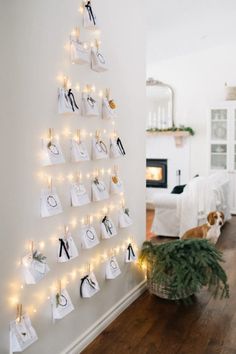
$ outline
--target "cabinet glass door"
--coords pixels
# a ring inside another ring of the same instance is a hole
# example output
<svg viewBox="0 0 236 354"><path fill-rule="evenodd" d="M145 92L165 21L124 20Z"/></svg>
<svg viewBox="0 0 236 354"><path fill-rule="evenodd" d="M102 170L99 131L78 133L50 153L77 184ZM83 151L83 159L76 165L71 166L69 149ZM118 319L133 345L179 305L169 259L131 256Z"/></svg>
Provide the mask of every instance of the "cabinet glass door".
<svg viewBox="0 0 236 354"><path fill-rule="evenodd" d="M227 110L225 109L215 109L211 110L211 140L217 141L222 140L227 140Z"/></svg>
<svg viewBox="0 0 236 354"><path fill-rule="evenodd" d="M227 144L211 144L211 169L215 170L220 169L227 169Z"/></svg>
<svg viewBox="0 0 236 354"><path fill-rule="evenodd" d="M227 147L228 128L228 124L227 109L212 109L211 112L211 170L218 170L227 169L227 153L228 145Z"/></svg>

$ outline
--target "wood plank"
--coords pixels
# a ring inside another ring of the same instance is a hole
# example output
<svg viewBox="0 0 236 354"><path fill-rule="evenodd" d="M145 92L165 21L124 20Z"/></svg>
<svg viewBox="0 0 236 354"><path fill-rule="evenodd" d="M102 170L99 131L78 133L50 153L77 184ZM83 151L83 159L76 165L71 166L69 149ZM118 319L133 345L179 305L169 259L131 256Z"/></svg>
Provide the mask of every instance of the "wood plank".
<svg viewBox="0 0 236 354"><path fill-rule="evenodd" d="M127 309L89 346L83 352L83 354L166 354L236 354L236 278L235 274L236 256L236 217L233 217L231 221L224 226L222 235L218 243L217 247L223 251L225 262L224 266L228 275L230 286L230 299L224 300L215 299L210 296L206 290L197 295L192 305L188 306L180 305L159 298L146 292ZM161 242L157 236L156 242Z"/></svg>

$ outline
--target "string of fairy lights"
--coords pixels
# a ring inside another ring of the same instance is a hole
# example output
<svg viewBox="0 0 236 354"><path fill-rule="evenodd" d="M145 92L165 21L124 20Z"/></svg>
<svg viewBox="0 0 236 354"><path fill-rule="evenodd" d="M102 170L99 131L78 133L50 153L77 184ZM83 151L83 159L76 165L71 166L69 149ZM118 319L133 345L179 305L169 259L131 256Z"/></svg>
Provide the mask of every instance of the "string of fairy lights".
<svg viewBox="0 0 236 354"><path fill-rule="evenodd" d="M135 252L139 251L133 235L129 234L129 236L125 236L115 247L108 247L99 255L94 247L94 255L89 258L84 264L76 265L73 261L72 269L60 276L61 286L66 287L78 280L89 271L92 271L103 265L110 256L114 255L118 256L125 253L127 247L131 242ZM76 172L58 173L52 172L49 166L45 167L36 173L36 177L42 182L40 183L49 185L49 181L58 183L69 182L73 182L77 180L78 174L81 181L86 180L90 180L98 175L108 177L117 170L117 165L107 168L98 168L82 173L76 164ZM114 196L115 199L109 199L100 209L96 207L96 212L83 213L86 215L73 216L68 222L67 226L72 232L89 221L92 224L100 221L104 215L115 212L125 207L124 193L119 193L119 196ZM60 73L56 78L62 87L70 88L74 89L77 93L92 93L94 97L101 99L106 96L105 89L97 88L94 83L83 85L79 82L72 83L70 75ZM52 292L56 291L58 284L58 278L48 286L39 288L37 285L37 290L34 295L34 303L24 304L24 310L31 316L39 311L40 307L46 301L50 300ZM23 291L29 286L20 280L16 280L9 283L9 303L13 308L22 303ZM102 128L95 130L80 129L80 139L87 140L97 136L98 132L107 139L117 137L116 124L113 118L110 122L112 130ZM46 249L55 248L58 241L58 235L62 234L66 225L59 225L54 233L47 238L47 241L39 240L34 241L34 248L42 252ZM60 132L59 130L53 135L53 139L62 140L76 139L79 132L66 125ZM84 48L92 48L101 44L100 36L101 31L97 29L91 35L95 37L92 40L83 42ZM29 252L29 248L32 247L32 240L26 240L23 252ZM22 265L22 257L16 261L16 268L20 269ZM79 7L78 11L82 14L84 10L84 3L87 1L83 1L83 4ZM64 47L67 52L71 49L69 41ZM48 130L39 139L48 139ZM73 28L70 35L74 36L79 33ZM108 241L104 241L104 245L109 245ZM39 152L39 160L43 156ZM138 260L133 263L138 264ZM95 160L89 160L90 162Z"/></svg>

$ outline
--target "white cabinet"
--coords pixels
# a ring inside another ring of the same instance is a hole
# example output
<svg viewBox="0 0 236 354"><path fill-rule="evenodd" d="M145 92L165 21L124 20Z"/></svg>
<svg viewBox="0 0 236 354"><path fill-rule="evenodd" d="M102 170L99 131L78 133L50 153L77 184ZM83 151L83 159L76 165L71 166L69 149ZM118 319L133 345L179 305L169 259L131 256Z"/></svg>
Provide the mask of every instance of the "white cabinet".
<svg viewBox="0 0 236 354"><path fill-rule="evenodd" d="M226 170L229 174L230 181L231 185L230 195L231 199L231 212L236 215L236 102L234 101L222 103L210 108L209 112L208 125L208 135L209 147L208 160L209 172L212 173L221 170Z"/></svg>

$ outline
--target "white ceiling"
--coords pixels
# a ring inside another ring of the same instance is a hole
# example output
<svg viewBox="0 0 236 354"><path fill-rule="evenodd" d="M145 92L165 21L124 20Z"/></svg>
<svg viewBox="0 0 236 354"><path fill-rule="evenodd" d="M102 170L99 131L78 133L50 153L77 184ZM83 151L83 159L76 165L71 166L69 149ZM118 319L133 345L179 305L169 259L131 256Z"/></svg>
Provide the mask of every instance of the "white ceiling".
<svg viewBox="0 0 236 354"><path fill-rule="evenodd" d="M147 14L148 18L147 33L147 66L157 61L168 59L174 57L188 54L197 51L232 42L236 42L236 0L149 0L147 3Z"/></svg>

